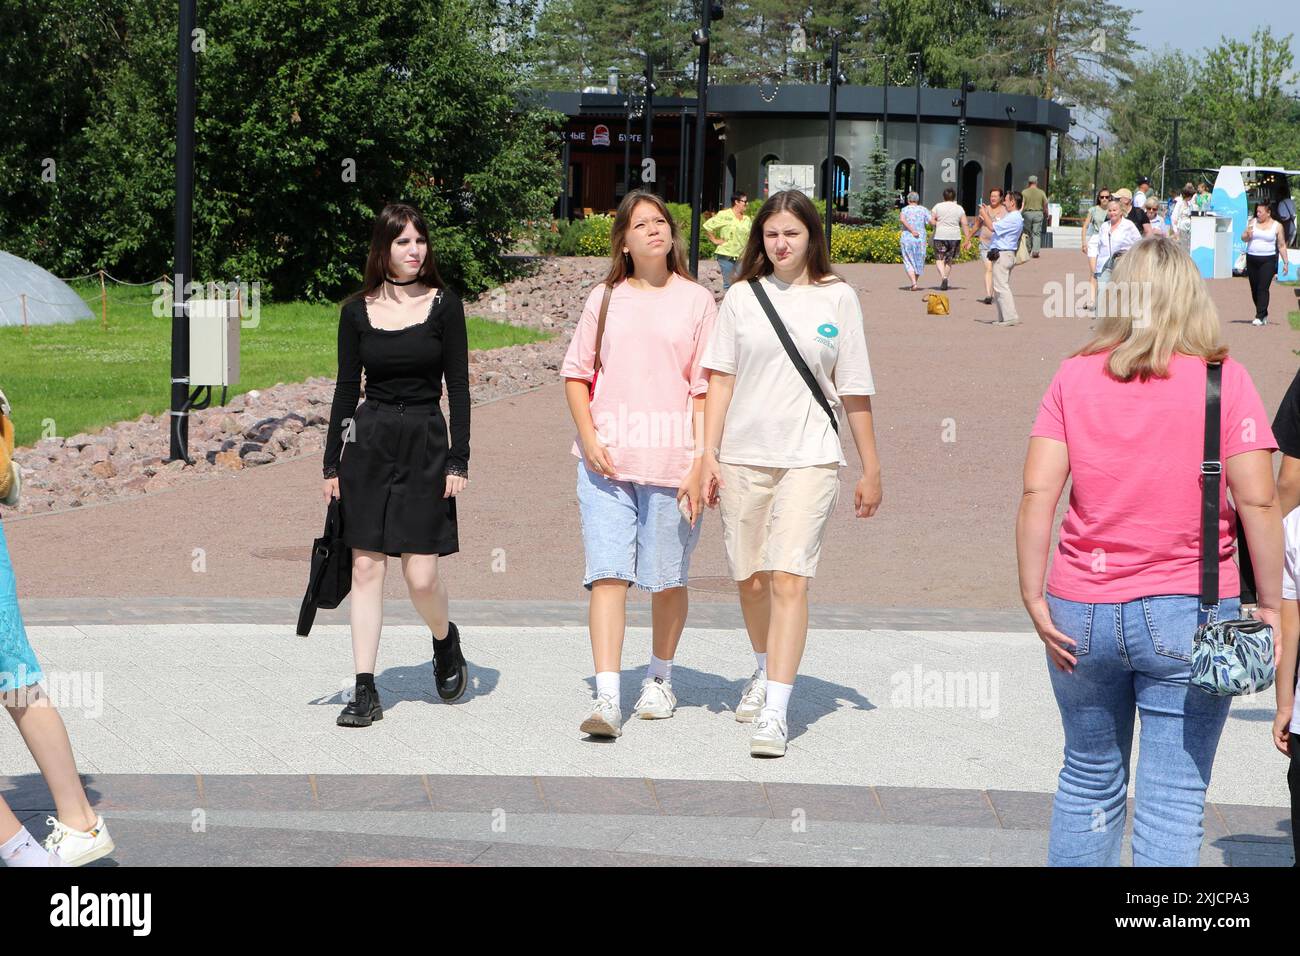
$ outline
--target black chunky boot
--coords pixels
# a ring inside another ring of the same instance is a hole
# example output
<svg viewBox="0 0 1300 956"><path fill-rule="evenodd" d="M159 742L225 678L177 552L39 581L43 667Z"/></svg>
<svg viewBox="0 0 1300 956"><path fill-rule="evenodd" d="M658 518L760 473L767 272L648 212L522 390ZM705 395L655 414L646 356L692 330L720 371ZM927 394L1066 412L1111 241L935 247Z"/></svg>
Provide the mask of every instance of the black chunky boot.
<svg viewBox="0 0 1300 956"><path fill-rule="evenodd" d="M357 683L354 698L343 710L336 720L337 725L343 727L365 727L376 721L383 719L383 713L377 690L367 684Z"/></svg>
<svg viewBox="0 0 1300 956"><path fill-rule="evenodd" d="M445 701L451 702L460 698L465 692L468 681L467 665L461 651L459 631L454 622L449 622L448 636L443 640L432 639L434 653L433 666L437 693Z"/></svg>

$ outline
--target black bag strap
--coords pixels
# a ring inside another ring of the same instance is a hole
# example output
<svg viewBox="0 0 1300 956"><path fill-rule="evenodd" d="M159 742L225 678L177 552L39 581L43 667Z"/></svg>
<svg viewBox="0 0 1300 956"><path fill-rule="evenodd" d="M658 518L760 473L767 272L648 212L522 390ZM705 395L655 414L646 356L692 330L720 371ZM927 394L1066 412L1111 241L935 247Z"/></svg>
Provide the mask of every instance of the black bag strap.
<svg viewBox="0 0 1300 956"><path fill-rule="evenodd" d="M1203 610L1219 604L1219 562L1218 558L1219 494L1223 468L1221 457L1221 425L1220 421L1222 370L1222 363L1207 363L1204 441L1203 460L1200 467L1202 479L1201 537L1201 576L1200 603Z"/></svg>
<svg viewBox="0 0 1300 956"><path fill-rule="evenodd" d="M838 422L837 417L808 366L791 339L787 330L762 286L760 280L756 278L748 281L755 295L768 317L788 355L815 398L828 416L836 433L838 433Z"/></svg>

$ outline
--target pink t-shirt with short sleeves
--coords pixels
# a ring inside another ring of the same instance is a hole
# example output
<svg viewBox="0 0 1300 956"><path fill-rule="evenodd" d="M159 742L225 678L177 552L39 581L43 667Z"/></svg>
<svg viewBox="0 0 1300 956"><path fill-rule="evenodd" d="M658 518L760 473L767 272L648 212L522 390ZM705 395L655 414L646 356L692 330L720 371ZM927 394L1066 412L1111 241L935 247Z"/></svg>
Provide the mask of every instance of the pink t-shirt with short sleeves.
<svg viewBox="0 0 1300 956"><path fill-rule="evenodd" d="M1068 511L1060 529L1059 544L1048 575L1047 590L1058 598L1089 603L1116 603L1158 595L1199 594L1200 470L1204 446L1206 365L1203 359L1176 353L1171 360L1168 378L1122 383L1105 372L1108 353L1071 357L1062 363L1042 401L1031 435L1066 442L1072 479ZM1252 450L1276 450L1266 410L1245 367L1228 357L1222 367L1221 460ZM1220 598L1235 597L1240 591L1235 552L1235 516L1228 506L1226 477L1221 481L1219 510Z"/></svg>
<svg viewBox="0 0 1300 956"><path fill-rule="evenodd" d="M636 289L625 281L618 284L611 295L601 347L601 367L591 408L593 422L615 468L614 479L678 488L694 462L692 398L707 392L707 372L699 365L718 311L712 292L692 280L673 274L661 290ZM598 319L604 288L602 283L591 290L561 367L563 377L592 380ZM571 453L582 458L581 444L575 439Z"/></svg>

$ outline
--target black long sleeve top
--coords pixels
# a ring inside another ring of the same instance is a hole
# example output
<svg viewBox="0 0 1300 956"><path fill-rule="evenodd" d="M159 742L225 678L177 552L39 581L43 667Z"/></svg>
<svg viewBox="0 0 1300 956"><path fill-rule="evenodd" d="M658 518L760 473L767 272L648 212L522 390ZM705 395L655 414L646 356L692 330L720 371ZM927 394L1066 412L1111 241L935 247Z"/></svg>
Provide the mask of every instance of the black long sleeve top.
<svg viewBox="0 0 1300 956"><path fill-rule="evenodd" d="M458 295L449 289L440 289L423 323L396 330L375 329L370 323L363 298L346 303L341 310L338 335L338 372L324 452L324 476L335 476L342 452L344 423L354 415L360 396L361 374L366 371L366 396L383 402L436 403L441 399L441 380L446 377L450 415L450 443L447 459L446 473L467 476L470 450L470 403L467 336L463 305Z"/></svg>

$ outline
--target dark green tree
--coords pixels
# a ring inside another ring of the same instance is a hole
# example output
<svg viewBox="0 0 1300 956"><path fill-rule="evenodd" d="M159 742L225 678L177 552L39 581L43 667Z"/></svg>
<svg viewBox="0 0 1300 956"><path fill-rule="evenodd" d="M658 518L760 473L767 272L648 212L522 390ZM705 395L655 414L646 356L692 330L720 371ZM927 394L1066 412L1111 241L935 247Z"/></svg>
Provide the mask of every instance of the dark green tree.
<svg viewBox="0 0 1300 956"><path fill-rule="evenodd" d="M863 187L859 194L859 212L869 226L882 225L896 216L894 197L889 188L889 160L878 135L863 167Z"/></svg>
<svg viewBox="0 0 1300 956"><path fill-rule="evenodd" d="M548 213L560 182L553 115L522 108L519 49L496 31L501 14L493 0L415 0L398 8L375 0L213 0L201 5L196 38L197 82L194 230L195 275L201 279L260 281L277 297L337 297L358 282L373 216L386 201L410 201L423 211L431 227L434 251L449 281L470 291L484 287L498 272L498 256L528 219ZM125 277L147 279L169 270L171 262L175 137L176 5L168 0L132 0L108 41L118 46L91 80L93 104L74 158L60 167L60 201L38 209L25 236L10 226L0 235L6 247L64 274L101 264ZM56 42L57 34L24 38L34 44Z"/></svg>

